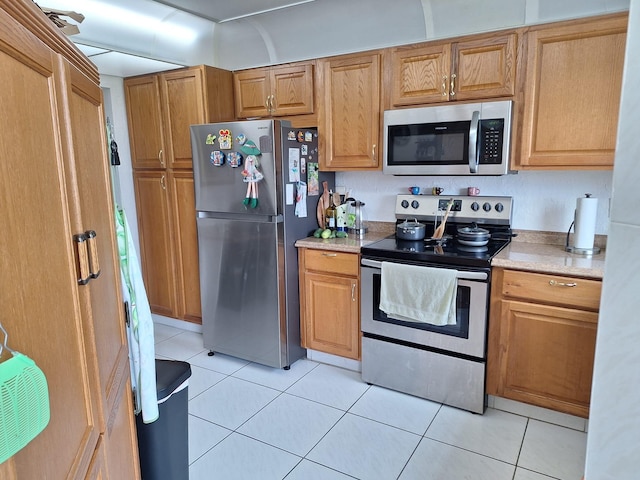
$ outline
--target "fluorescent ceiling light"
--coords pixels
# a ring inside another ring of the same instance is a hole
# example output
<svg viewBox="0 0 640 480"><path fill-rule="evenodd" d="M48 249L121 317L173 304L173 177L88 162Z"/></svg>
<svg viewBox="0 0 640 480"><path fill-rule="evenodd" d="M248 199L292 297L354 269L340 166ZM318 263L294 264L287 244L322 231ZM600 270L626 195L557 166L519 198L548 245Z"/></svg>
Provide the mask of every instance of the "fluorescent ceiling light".
<svg viewBox="0 0 640 480"><path fill-rule="evenodd" d="M315 1L316 0L300 0L302 1L295 2L280 6L268 9L252 12L247 14L241 15L235 17L224 19L219 21L219 23L223 23L232 21L253 16L271 12L303 4L308 3Z"/></svg>
<svg viewBox="0 0 640 480"><path fill-rule="evenodd" d="M103 18L115 23L122 27L140 30L150 33L158 34L164 37L169 37L183 43L191 43L197 38L197 32L182 25L178 25L153 16L143 14L135 11L101 2L90 0L85 0L80 8L88 21L94 18Z"/></svg>

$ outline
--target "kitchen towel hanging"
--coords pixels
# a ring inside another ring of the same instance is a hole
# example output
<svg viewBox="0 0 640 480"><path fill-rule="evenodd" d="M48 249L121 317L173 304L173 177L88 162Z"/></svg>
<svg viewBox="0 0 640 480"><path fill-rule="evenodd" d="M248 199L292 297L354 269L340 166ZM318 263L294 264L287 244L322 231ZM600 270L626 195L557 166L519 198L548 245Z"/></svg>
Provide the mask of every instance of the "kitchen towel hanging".
<svg viewBox="0 0 640 480"><path fill-rule="evenodd" d="M154 328L149 304L137 256L124 211L116 206L115 210L116 218L116 231L121 269L123 298L128 307L128 317L127 328L132 388L134 392L135 414L142 413L143 423L151 423L158 419L159 415L156 382L154 334Z"/></svg>
<svg viewBox="0 0 640 480"><path fill-rule="evenodd" d="M456 323L457 275L457 271L453 269L425 267L389 262L382 262L381 269L380 307L388 316L401 320L426 323L437 325L452 325Z"/></svg>

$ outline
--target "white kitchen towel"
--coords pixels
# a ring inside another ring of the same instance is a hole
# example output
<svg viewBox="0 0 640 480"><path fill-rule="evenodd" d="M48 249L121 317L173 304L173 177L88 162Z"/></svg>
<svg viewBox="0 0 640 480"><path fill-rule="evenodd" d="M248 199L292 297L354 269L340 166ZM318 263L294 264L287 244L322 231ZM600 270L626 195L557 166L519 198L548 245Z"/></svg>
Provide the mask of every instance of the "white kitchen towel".
<svg viewBox="0 0 640 480"><path fill-rule="evenodd" d="M381 273L380 309L389 316L401 320L426 323L437 325L452 325L456 323L457 271L452 269L427 267L387 262L382 262Z"/></svg>
<svg viewBox="0 0 640 480"><path fill-rule="evenodd" d="M127 328L132 389L133 387L136 414L141 414L144 423L151 423L158 419L159 415L156 380L155 359L154 330L153 321L139 263L124 211L116 206L115 212L116 218L116 232L119 254L122 280L123 300L128 303L129 320Z"/></svg>

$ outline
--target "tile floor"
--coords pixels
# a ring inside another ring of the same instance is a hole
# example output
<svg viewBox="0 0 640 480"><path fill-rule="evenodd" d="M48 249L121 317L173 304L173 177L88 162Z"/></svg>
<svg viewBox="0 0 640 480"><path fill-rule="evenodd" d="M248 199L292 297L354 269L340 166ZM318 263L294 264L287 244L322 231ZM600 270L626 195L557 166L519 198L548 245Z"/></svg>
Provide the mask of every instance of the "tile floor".
<svg viewBox="0 0 640 480"><path fill-rule="evenodd" d="M482 416L364 383L357 372L305 359L295 362L289 371L269 368L225 355L208 356L200 334L156 323L156 357L188 361L193 369L189 384L189 456L191 480L236 479L336 480L340 479L461 480L581 480L585 459L586 435L578 418L576 430L490 407Z"/></svg>

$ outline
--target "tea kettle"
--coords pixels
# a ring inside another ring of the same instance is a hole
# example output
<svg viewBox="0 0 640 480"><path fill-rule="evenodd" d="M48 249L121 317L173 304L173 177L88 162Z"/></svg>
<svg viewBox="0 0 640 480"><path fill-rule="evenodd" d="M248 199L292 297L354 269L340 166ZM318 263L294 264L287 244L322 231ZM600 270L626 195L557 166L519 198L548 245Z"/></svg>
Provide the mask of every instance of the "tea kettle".
<svg viewBox="0 0 640 480"><path fill-rule="evenodd" d="M347 213L347 229L348 233L355 234L357 238L363 238L368 229L363 209L365 203L350 197L345 200L345 203L350 201Z"/></svg>

